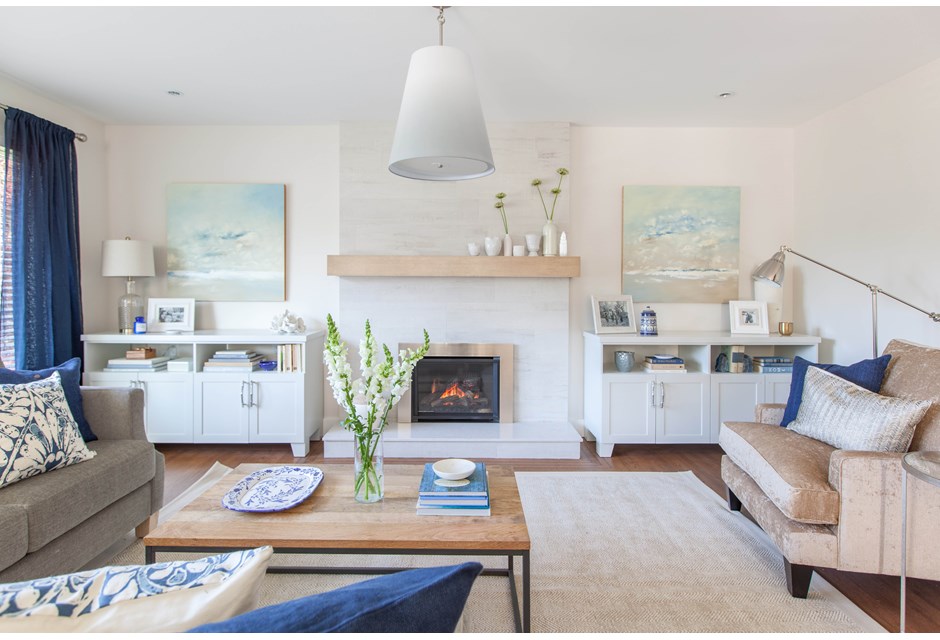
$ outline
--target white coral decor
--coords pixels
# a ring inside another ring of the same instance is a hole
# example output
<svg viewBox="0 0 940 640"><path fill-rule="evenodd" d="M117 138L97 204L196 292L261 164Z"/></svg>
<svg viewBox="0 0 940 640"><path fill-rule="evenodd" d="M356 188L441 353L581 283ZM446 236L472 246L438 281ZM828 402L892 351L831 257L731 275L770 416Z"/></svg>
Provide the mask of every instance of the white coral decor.
<svg viewBox="0 0 940 640"><path fill-rule="evenodd" d="M271 322L271 330L280 333L292 334L303 333L306 329L305 323L301 317L291 314L288 309L274 317Z"/></svg>
<svg viewBox="0 0 940 640"><path fill-rule="evenodd" d="M328 373L328 378L335 400L347 414L342 426L354 434L355 444L363 462L362 471L357 470L356 483L356 495L363 493L366 502L377 492L380 499L381 484L377 469L371 464L378 438L385 429L390 409L399 402L411 384L412 372L418 362L428 352L429 336L425 329L423 345L416 350L409 349L400 351L397 362L387 346L383 344L380 352L368 319L365 325L365 334L360 344L360 377L352 380L352 369L347 360L348 346L341 340L338 329L331 315L327 315L328 332L324 352L324 360Z"/></svg>

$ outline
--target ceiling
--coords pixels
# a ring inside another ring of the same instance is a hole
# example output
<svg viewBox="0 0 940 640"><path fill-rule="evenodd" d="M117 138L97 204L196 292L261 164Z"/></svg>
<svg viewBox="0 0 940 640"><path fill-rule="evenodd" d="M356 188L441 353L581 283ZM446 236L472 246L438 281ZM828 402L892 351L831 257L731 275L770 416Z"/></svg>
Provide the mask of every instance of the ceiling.
<svg viewBox="0 0 940 640"><path fill-rule="evenodd" d="M940 7L462 7L447 10L444 43L466 51L473 60L485 116L491 121L564 121L587 125L634 126L794 126L940 57ZM436 10L429 7L1 7L0 23L6 26L0 42L0 74L110 124L249 124L290 125L396 119L410 55L415 49L437 43ZM736 92L731 100L714 97L722 91ZM167 96L167 90L181 91L182 97Z"/></svg>

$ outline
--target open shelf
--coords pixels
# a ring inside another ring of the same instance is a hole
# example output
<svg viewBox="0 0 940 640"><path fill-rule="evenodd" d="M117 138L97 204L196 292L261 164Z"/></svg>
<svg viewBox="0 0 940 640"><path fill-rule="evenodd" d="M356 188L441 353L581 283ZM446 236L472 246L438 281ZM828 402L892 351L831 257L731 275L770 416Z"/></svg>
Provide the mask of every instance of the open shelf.
<svg viewBox="0 0 940 640"><path fill-rule="evenodd" d="M327 255L327 275L353 277L496 277L519 278L570 278L580 276L580 257L549 257L539 256L527 257L483 256L388 256L366 255Z"/></svg>

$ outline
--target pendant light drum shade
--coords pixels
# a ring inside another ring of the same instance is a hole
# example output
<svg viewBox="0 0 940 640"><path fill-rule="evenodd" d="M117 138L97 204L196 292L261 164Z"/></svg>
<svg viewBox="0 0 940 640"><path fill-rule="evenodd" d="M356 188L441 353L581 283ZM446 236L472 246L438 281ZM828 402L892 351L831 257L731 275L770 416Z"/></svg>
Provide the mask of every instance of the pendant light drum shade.
<svg viewBox="0 0 940 640"><path fill-rule="evenodd" d="M495 167L469 56L455 48L447 46L431 46L418 50L412 55L389 162L389 170L396 175L419 180L450 181L478 178L494 173Z"/></svg>

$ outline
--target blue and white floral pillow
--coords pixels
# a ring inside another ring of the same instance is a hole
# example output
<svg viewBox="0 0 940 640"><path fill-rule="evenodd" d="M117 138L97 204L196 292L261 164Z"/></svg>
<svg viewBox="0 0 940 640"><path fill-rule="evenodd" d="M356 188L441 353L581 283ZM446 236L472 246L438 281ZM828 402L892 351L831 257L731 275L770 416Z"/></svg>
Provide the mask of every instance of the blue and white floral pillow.
<svg viewBox="0 0 940 640"><path fill-rule="evenodd" d="M272 553L271 547L262 547L195 560L168 562L142 566L112 566L71 574L23 582L0 585L0 633L37 632L165 632L183 631L198 625L227 619L256 607L258 591Z"/></svg>
<svg viewBox="0 0 940 640"><path fill-rule="evenodd" d="M59 374L55 372L50 377L25 384L0 384L0 488L41 473L90 459L96 454L87 448L67 403Z"/></svg>

